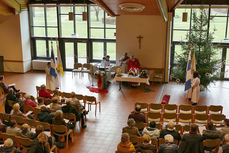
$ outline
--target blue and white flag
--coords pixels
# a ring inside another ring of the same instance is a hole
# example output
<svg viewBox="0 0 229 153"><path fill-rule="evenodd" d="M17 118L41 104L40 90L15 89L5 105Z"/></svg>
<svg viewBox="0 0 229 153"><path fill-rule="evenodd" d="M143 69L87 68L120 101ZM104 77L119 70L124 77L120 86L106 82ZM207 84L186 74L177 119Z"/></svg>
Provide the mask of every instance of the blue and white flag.
<svg viewBox="0 0 229 153"><path fill-rule="evenodd" d="M187 66L186 71L186 78L185 87L185 91L191 88L192 75L191 70L191 62L192 64L191 55L191 51L190 49L189 53Z"/></svg>
<svg viewBox="0 0 229 153"><path fill-rule="evenodd" d="M55 58L53 48L53 44L51 41L51 63L50 74L54 77L56 78L57 77L56 66Z"/></svg>

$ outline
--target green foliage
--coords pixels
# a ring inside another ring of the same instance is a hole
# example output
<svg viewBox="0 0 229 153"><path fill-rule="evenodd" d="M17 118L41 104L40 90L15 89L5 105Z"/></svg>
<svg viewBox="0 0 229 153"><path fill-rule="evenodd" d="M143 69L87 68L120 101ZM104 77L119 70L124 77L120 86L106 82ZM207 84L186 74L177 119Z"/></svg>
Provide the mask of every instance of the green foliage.
<svg viewBox="0 0 229 153"><path fill-rule="evenodd" d="M205 88L212 82L219 79L219 75L217 71L220 67L220 61L214 57L217 55L216 50L212 45L213 37L213 33L208 32L208 20L208 16L204 9L201 9L199 13L194 12L192 17L193 21L192 26L192 30L191 32L187 34L188 42L182 45L183 52L179 55L176 57L178 57L177 62L178 60L177 66L173 70L174 77L181 83L184 83L186 78L186 69L188 57L188 52L189 54L190 48L195 51L196 65L196 69L199 73L200 77L200 81L201 85ZM209 19L210 21L212 18Z"/></svg>

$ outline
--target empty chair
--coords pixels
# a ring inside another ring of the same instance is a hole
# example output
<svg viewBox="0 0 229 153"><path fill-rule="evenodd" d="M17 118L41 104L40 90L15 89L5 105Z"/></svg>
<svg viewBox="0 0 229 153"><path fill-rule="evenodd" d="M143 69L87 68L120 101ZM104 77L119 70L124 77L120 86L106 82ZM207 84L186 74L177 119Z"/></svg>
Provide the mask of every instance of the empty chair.
<svg viewBox="0 0 229 153"><path fill-rule="evenodd" d="M177 113L177 105L173 104L165 104L164 109L164 113Z"/></svg>
<svg viewBox="0 0 229 153"><path fill-rule="evenodd" d="M95 117L96 115L97 109L97 105L99 105L99 112L101 112L101 103L99 101L98 102L94 96L86 96L85 99L85 101L88 105L88 111L90 109L91 111L91 105L95 105Z"/></svg>
<svg viewBox="0 0 229 153"><path fill-rule="evenodd" d="M225 116L226 115L220 114L211 114L210 117L210 121L214 123L214 124L218 124L223 125L224 124Z"/></svg>
<svg viewBox="0 0 229 153"><path fill-rule="evenodd" d="M195 106L194 109L194 113L197 114L207 114L208 113L207 108L207 106L205 105L201 105L203 106Z"/></svg>
<svg viewBox="0 0 229 153"><path fill-rule="evenodd" d="M152 102L149 106L149 112L159 113L162 112L162 105L160 104L152 104Z"/></svg>
<svg viewBox="0 0 229 153"><path fill-rule="evenodd" d="M177 118L177 122L186 123L192 123L193 121L193 119L192 114L184 114L183 113L179 114L179 117Z"/></svg>
<svg viewBox="0 0 229 153"><path fill-rule="evenodd" d="M180 105L179 108L179 113L186 114L191 114L192 112L192 106L190 105Z"/></svg>
<svg viewBox="0 0 229 153"><path fill-rule="evenodd" d="M75 74L76 73L83 71L82 70L82 64L80 63L75 63L74 65L74 69L72 71L72 78Z"/></svg>
<svg viewBox="0 0 229 153"><path fill-rule="evenodd" d="M178 121L177 120L177 114L175 113L164 113L163 116L163 122L169 122L170 120L174 122Z"/></svg>
<svg viewBox="0 0 229 153"><path fill-rule="evenodd" d="M136 103L135 106L138 105L142 106L141 107L141 112L147 112L148 110L148 104L146 103Z"/></svg>
<svg viewBox="0 0 229 153"><path fill-rule="evenodd" d="M83 63L82 71L83 73L87 73L92 74L92 64L85 63L84 65Z"/></svg>
<svg viewBox="0 0 229 153"><path fill-rule="evenodd" d="M208 115L206 114L195 114L194 117L194 122L200 124L207 124L208 120Z"/></svg>
<svg viewBox="0 0 229 153"><path fill-rule="evenodd" d="M159 113L155 113L149 112L147 115L147 122L151 121L160 122L161 120L161 114Z"/></svg>
<svg viewBox="0 0 229 153"><path fill-rule="evenodd" d="M208 110L209 114L222 114L223 107L219 105L218 106L214 105L210 105L209 108L209 112Z"/></svg>

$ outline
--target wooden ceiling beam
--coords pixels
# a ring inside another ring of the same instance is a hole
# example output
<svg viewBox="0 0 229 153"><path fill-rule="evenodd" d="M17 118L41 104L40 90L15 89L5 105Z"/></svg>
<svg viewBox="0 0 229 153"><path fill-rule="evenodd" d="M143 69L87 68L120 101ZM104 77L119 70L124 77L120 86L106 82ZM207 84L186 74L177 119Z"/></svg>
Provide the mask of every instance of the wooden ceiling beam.
<svg viewBox="0 0 229 153"><path fill-rule="evenodd" d="M173 12L177 6L178 7L184 0L178 0L169 11L169 12Z"/></svg>
<svg viewBox="0 0 229 153"><path fill-rule="evenodd" d="M3 3L12 8L15 9L16 12L20 12L21 11L21 7L19 3L17 1L13 0L2 0L2 4Z"/></svg>
<svg viewBox="0 0 229 153"><path fill-rule="evenodd" d="M112 10L101 0L89 0L92 1L94 3L95 3L103 9L104 9L105 12L109 14L109 15L113 17L116 16Z"/></svg>

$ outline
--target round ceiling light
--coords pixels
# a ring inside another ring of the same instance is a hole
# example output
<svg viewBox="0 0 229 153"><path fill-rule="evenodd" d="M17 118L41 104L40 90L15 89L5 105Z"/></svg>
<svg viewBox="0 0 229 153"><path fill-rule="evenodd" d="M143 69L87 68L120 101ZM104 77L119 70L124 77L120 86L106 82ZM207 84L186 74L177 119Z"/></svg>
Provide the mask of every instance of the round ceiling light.
<svg viewBox="0 0 229 153"><path fill-rule="evenodd" d="M145 6L141 4L137 3L121 3L123 4L119 4L120 9L124 11L131 12L140 12L144 10Z"/></svg>

